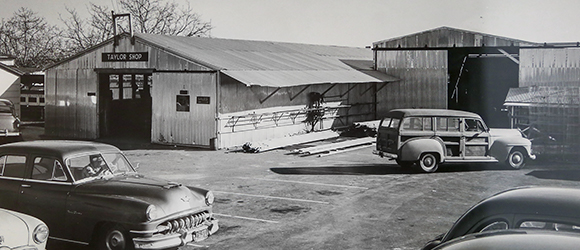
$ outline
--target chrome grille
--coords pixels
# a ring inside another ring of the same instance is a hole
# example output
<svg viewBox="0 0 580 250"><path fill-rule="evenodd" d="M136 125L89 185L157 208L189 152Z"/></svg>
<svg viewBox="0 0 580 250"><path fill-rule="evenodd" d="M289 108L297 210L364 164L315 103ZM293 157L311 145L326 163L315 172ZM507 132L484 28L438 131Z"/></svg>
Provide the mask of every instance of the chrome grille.
<svg viewBox="0 0 580 250"><path fill-rule="evenodd" d="M159 231L164 234L168 234L175 233L182 231L186 231L193 228L197 227L202 224L209 219L210 215L208 212L200 212L202 213L193 214L164 222L158 226Z"/></svg>

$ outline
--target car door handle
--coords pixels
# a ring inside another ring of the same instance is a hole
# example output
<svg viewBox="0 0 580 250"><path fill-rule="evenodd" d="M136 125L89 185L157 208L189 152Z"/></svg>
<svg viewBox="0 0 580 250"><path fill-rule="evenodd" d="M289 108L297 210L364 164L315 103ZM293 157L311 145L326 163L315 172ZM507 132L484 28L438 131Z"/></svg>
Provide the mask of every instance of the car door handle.
<svg viewBox="0 0 580 250"><path fill-rule="evenodd" d="M22 184L21 187L25 188L29 188L32 186L27 184Z"/></svg>

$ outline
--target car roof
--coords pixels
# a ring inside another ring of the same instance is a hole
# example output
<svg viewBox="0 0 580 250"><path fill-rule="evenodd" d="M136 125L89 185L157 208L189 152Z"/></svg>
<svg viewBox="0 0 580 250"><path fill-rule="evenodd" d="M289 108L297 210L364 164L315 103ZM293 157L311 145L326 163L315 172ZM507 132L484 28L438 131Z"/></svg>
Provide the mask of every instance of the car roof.
<svg viewBox="0 0 580 250"><path fill-rule="evenodd" d="M71 156L85 153L106 152L121 152L117 147L107 144L95 142L85 141L57 140L38 140L36 141L28 141L18 142L0 145L0 153L28 154L30 153L51 156L64 159Z"/></svg>
<svg viewBox="0 0 580 250"><path fill-rule="evenodd" d="M446 236L445 239L454 238L469 230L474 224L468 222L478 222L493 215L510 214L519 214L542 215L548 216L574 218L574 224L580 223L580 215L578 211L580 208L580 189L575 188L553 187L520 187L501 192L481 201L472 207L460 217Z"/></svg>
<svg viewBox="0 0 580 250"><path fill-rule="evenodd" d="M454 250L477 249L496 249L500 250L523 249L528 249L532 250L537 249L576 249L580 243L580 234L554 231L540 230L503 230L488 232L473 234L450 241L436 247L437 250Z"/></svg>
<svg viewBox="0 0 580 250"><path fill-rule="evenodd" d="M433 116L452 117L460 117L481 118L478 114L472 112L456 110L440 109L392 109L386 116L389 117L401 118L409 116L425 116L429 117Z"/></svg>

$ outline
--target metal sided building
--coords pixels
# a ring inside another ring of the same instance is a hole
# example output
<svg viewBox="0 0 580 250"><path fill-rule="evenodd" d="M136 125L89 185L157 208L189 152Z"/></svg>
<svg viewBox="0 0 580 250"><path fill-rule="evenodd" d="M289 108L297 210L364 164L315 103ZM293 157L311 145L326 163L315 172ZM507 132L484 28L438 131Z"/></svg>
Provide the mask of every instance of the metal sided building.
<svg viewBox="0 0 580 250"><path fill-rule="evenodd" d="M471 111L480 114L490 126L499 127L509 127L509 122L506 113L502 111L504 101L509 89L518 86L520 47L527 46L540 46L535 43L492 35L446 27L441 27L435 29L373 43L375 69L401 79L401 81L386 85L377 92L378 108L377 113L381 115L395 108L445 108Z"/></svg>
<svg viewBox="0 0 580 250"><path fill-rule="evenodd" d="M524 131L533 141L535 152L546 154L576 155L580 147L580 143L578 139L580 135L580 43L546 43L539 47L522 48L520 52L520 62L519 78L520 88L511 89L505 100L505 105L508 109L512 127L517 127Z"/></svg>
<svg viewBox="0 0 580 250"><path fill-rule="evenodd" d="M171 36L144 34L122 34L47 68L45 83L46 106L45 117L45 134L52 137L86 139L113 137L131 137L144 139L154 143L177 145L189 145L219 149L242 145L247 142L258 141L348 125L353 122L376 119L376 85L399 80L373 70L372 50L361 48L208 38Z"/></svg>

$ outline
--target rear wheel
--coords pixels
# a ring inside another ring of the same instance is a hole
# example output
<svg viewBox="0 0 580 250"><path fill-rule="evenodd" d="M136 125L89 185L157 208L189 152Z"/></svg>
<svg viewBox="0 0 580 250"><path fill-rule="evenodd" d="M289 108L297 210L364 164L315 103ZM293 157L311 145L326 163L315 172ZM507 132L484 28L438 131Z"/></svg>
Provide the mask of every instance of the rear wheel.
<svg viewBox="0 0 580 250"><path fill-rule="evenodd" d="M124 250L133 249L132 244L125 231L121 226L115 225L110 226L106 226L102 228L97 239L96 246L96 250Z"/></svg>
<svg viewBox="0 0 580 250"><path fill-rule="evenodd" d="M428 173L432 173L436 171L438 168L438 160L436 156L432 153L424 153L418 162L418 164L424 172Z"/></svg>
<svg viewBox="0 0 580 250"><path fill-rule="evenodd" d="M525 155L522 151L521 149L513 149L508 156L506 160L506 165L507 165L513 169L520 169L524 167L525 165Z"/></svg>

